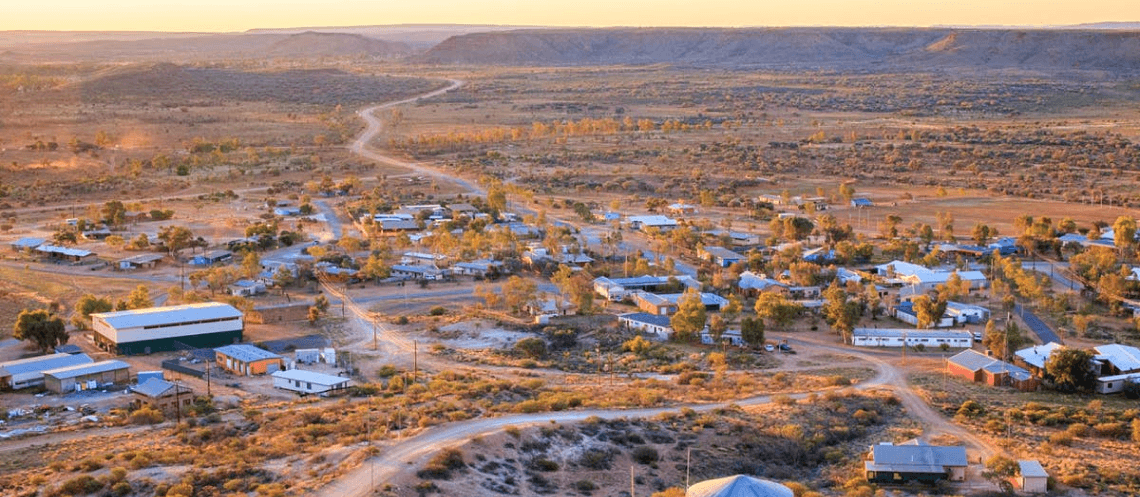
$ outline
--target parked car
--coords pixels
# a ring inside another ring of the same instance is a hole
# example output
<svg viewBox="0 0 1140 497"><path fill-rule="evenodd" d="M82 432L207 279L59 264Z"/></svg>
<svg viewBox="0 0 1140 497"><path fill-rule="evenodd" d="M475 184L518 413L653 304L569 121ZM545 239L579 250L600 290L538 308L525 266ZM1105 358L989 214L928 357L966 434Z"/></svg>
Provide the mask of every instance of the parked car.
<svg viewBox="0 0 1140 497"><path fill-rule="evenodd" d="M779 345L779 349L784 352L791 353L795 353L789 345L785 343L783 343Z"/></svg>
<svg viewBox="0 0 1140 497"><path fill-rule="evenodd" d="M765 350L768 352L773 352L775 351L775 347L773 345L769 344L768 344L766 345L765 346Z"/></svg>
<svg viewBox="0 0 1140 497"><path fill-rule="evenodd" d="M983 339L983 333L978 331L974 332L973 333L973 340L976 342L981 342Z"/></svg>

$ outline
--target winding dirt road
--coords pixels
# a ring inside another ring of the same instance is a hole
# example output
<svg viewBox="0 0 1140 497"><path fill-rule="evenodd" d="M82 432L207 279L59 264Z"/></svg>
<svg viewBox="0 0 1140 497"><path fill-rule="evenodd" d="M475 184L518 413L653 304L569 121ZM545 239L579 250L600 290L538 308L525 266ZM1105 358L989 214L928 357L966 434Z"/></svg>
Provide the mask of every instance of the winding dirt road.
<svg viewBox="0 0 1140 497"><path fill-rule="evenodd" d="M458 184L476 195L482 195L486 193L481 187L466 180L456 177L438 169L419 163L405 161L391 156L385 155L370 147L369 143L383 130L383 121L375 115L375 111L405 105L440 95L459 88L465 83L461 80L449 79L449 85L445 87L419 96L377 105L358 112L359 116L367 122L367 127L355 141L349 147L350 151L365 158L385 164L409 169L421 175L429 176L441 181Z"/></svg>

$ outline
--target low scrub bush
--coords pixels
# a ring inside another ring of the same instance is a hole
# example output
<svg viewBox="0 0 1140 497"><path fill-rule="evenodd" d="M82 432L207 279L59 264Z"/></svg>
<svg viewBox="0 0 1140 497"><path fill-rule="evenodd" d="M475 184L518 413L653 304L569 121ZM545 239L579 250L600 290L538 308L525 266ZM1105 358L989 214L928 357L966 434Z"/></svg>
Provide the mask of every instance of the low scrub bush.
<svg viewBox="0 0 1140 497"><path fill-rule="evenodd" d="M659 459L659 455L657 450L650 446L641 446L633 449L631 456L635 462L645 465L656 463Z"/></svg>
<svg viewBox="0 0 1140 497"><path fill-rule="evenodd" d="M613 460L613 453L609 451L595 448L591 448L584 452L579 458L577 462L582 467L593 470L607 470L611 469Z"/></svg>
<svg viewBox="0 0 1140 497"><path fill-rule="evenodd" d="M157 424L163 422L164 416L162 412L148 406L144 406L132 412L129 418L130 423L139 425L150 424Z"/></svg>
<svg viewBox="0 0 1140 497"><path fill-rule="evenodd" d="M452 448L443 450L432 457L424 468L417 472L417 476L426 479L450 479L452 471L462 469L465 465L462 452L457 449Z"/></svg>
<svg viewBox="0 0 1140 497"><path fill-rule="evenodd" d="M103 489L103 483L92 476L86 475L82 475L68 480L60 487L60 491L69 495L80 495L93 493Z"/></svg>
<svg viewBox="0 0 1140 497"><path fill-rule="evenodd" d="M544 458L540 457L532 460L529 465L531 469L544 472L553 472L559 470L559 465L557 462Z"/></svg>

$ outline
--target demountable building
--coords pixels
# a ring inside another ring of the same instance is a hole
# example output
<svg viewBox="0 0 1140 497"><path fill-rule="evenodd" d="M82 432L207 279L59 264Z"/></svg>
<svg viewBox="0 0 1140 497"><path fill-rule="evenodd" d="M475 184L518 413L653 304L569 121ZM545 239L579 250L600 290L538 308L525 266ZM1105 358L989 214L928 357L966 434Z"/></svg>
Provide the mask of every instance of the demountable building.
<svg viewBox="0 0 1140 497"><path fill-rule="evenodd" d="M743 475L737 475L728 477L703 481L693 485L686 491L686 497L793 497L793 491L784 485L774 482Z"/></svg>
<svg viewBox="0 0 1140 497"><path fill-rule="evenodd" d="M274 387L293 391L303 394L318 394L345 389L348 385L351 379L316 372L296 369L277 371L272 374Z"/></svg>

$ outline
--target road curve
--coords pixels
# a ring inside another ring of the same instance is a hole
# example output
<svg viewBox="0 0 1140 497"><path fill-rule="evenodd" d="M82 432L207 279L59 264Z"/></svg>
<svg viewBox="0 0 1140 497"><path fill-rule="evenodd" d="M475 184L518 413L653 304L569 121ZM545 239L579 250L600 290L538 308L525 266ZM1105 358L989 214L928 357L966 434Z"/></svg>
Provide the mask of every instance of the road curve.
<svg viewBox="0 0 1140 497"><path fill-rule="evenodd" d="M734 405L745 406L759 405L771 402L774 395L761 395L727 402L700 404L685 404L666 407L622 409L593 409L510 415L492 418L482 418L436 426L410 438L396 441L391 445L380 448L380 455L368 459L359 467L320 489L314 495L325 497L362 497L371 494L374 482L390 482L402 472L414 467L422 459L438 451L482 435L493 433L511 426L517 427L540 424L580 422L592 417L604 419L627 418L644 418L688 408L701 412ZM888 381L899 376L892 366L883 361L877 361L878 374L874 378L857 384L854 389L863 390L886 386ZM812 392L801 392L785 395L794 399L807 398ZM832 387L819 391L836 390Z"/></svg>
<svg viewBox="0 0 1140 497"><path fill-rule="evenodd" d="M410 169L420 175L429 176L441 181L456 183L476 195L484 195L485 191L481 187L466 180L461 179L434 168L417 163L405 161L379 152L367 145L383 130L383 121L375 115L375 111L408 104L443 94L461 87L465 82L461 80L449 79L449 86L415 97L381 104L359 111L358 115L367 122L367 127L349 147L350 151L365 158L389 165Z"/></svg>

